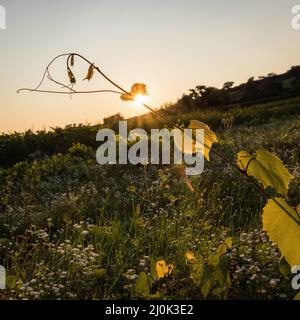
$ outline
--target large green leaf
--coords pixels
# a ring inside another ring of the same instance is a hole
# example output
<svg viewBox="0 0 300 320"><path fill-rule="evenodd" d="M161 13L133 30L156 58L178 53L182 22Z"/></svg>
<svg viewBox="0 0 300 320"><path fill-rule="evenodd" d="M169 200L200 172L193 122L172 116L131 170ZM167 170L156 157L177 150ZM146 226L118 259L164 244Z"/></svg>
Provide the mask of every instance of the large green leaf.
<svg viewBox="0 0 300 320"><path fill-rule="evenodd" d="M220 257L227 253L228 249L230 249L232 246L232 238L230 237L226 239L223 244L220 245L217 251L217 255Z"/></svg>
<svg viewBox="0 0 300 320"><path fill-rule="evenodd" d="M148 277L146 273L145 272L141 272L138 277L135 287L135 291L138 296L146 297L149 296L150 292L149 284L148 279Z"/></svg>
<svg viewBox="0 0 300 320"><path fill-rule="evenodd" d="M237 163L240 169L245 170L247 174L254 177L263 184L264 187L266 188L270 186L274 188L278 192L284 195L287 194L289 182L294 178L289 172L287 168L283 164L279 158L267 151L257 150L254 156L245 151L239 152L237 156Z"/></svg>
<svg viewBox="0 0 300 320"><path fill-rule="evenodd" d="M224 254L231 248L232 244L232 238L227 238L224 243L220 245L216 253L209 256L206 264L203 260L197 259L191 264L191 276L196 286L200 287L202 295L206 298L210 296L213 298L225 299L228 293L231 284L229 272L229 258Z"/></svg>
<svg viewBox="0 0 300 320"><path fill-rule="evenodd" d="M203 261L198 259L198 261L197 261L191 265L191 278L194 282L196 286L200 286L201 284L202 279L204 271L205 266Z"/></svg>
<svg viewBox="0 0 300 320"><path fill-rule="evenodd" d="M271 241L275 242L278 246L282 254L290 265L292 267L300 264L300 227L298 223L300 223L300 219L295 209L288 205L284 199L280 198L276 198L276 200L279 204L279 205L272 199L268 200L268 202L263 211L263 228L267 233Z"/></svg>

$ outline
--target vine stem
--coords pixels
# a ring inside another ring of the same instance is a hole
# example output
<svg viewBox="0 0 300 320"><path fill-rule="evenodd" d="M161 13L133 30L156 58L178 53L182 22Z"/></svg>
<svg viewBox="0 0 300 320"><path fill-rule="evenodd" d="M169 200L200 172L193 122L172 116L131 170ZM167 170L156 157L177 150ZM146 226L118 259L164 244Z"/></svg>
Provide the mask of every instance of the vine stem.
<svg viewBox="0 0 300 320"><path fill-rule="evenodd" d="M45 70L42 78L37 87L33 89L25 88L20 89L16 92L26 91L46 93L67 94L95 93L108 92L119 94L123 94L131 95L130 93L115 82L102 72L101 69L89 60L80 54L76 53L64 53L66 54L61 54L53 58L47 66ZM50 68L53 63L58 59L62 57L67 57L67 69L71 68L70 67L69 62L72 56L74 58L75 56L80 58L84 61L91 67L91 66L104 78L112 85L120 91L110 90L79 91L75 90L69 86L55 80L52 77L50 73ZM248 164L246 170L242 170L238 165L205 143L202 143L204 147L241 173L267 200L270 198L262 187L253 179L247 174L247 170L252 160L252 158ZM66 88L71 91L65 92L59 91L39 90L45 79L47 75L49 80ZM175 122L143 102L143 106L163 120L180 130L184 133L184 129ZM283 206L279 203L275 197L271 197L272 200L292 219L300 226L300 222Z"/></svg>
<svg viewBox="0 0 300 320"><path fill-rule="evenodd" d="M75 91L75 90L70 92L68 91L61 91L43 90L35 90L27 88L21 88L23 89L19 89L18 92L25 91L32 91L41 93L58 94L66 94L71 95L78 94L82 94L101 93L110 93L121 94L123 93L118 91L112 90L100 90L82 91Z"/></svg>

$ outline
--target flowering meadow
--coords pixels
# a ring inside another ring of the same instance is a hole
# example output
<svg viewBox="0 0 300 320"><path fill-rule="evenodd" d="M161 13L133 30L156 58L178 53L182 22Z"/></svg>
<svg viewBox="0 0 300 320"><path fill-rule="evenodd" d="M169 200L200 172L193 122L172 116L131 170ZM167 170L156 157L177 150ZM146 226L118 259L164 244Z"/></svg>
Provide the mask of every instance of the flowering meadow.
<svg viewBox="0 0 300 320"><path fill-rule="evenodd" d="M95 159L95 149L75 142L66 152L49 155L42 152L32 154L28 160L0 168L0 264L5 266L7 274L7 290L0 292L0 299L293 299L297 293L291 286L292 275L290 270L275 244L270 242L262 227L261 211L266 201L239 173L212 155L201 176L190 178L195 192L190 190L172 166L138 165L98 165ZM220 142L215 148L233 160L238 150L268 150L279 157L295 177L290 186L289 197L296 206L300 199L300 118L295 116L290 118L271 120L259 125L243 124L224 129L221 125L216 131Z"/></svg>

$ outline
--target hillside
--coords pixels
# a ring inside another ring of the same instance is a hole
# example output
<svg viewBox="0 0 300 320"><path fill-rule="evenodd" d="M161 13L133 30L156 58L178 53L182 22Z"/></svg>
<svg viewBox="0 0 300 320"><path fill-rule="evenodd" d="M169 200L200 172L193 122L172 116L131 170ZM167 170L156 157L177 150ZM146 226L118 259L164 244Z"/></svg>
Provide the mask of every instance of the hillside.
<svg viewBox="0 0 300 320"><path fill-rule="evenodd" d="M215 108L219 110L228 110L234 107L246 107L255 104L266 103L283 99L295 97L300 95L300 66L293 66L285 73L278 75L271 73L266 76L261 76L256 81L254 77L252 77L245 83L235 86L234 87L234 82L229 81L225 83L222 88L208 87L204 85L199 85L190 90L188 94L184 94L176 103L166 105L163 109L169 114L179 114L191 111L196 111Z"/></svg>
<svg viewBox="0 0 300 320"><path fill-rule="evenodd" d="M168 166L101 166L96 163L94 151L82 145L76 145L63 154L57 154L19 163L9 168L0 170L0 258L8 271L7 289L4 298L21 299L134 299L138 298L165 299L292 299L295 293L290 284L290 276L281 274L278 268L280 257L278 249L261 229L261 211L266 202L242 176L215 157L206 166L205 171L200 177L192 178L195 193L191 193L187 187ZM231 159L240 150L266 149L273 152L281 158L296 178L290 187L289 196L291 203L299 203L300 142L299 117L293 119L279 119L257 126L238 125L228 130L218 130L220 143L216 148ZM204 287L196 280L198 267L216 257L224 241L232 243L229 252L222 259L222 270L215 283ZM155 282L149 291L142 281L145 270L154 273L153 265L162 259L174 267L170 275ZM77 131L69 128L60 138L66 137ZM193 265L185 259L196 259ZM82 128L76 128L80 132L87 132Z"/></svg>
<svg viewBox="0 0 300 320"><path fill-rule="evenodd" d="M57 127L47 131L45 130L34 132L30 130L23 133L4 134L0 135L0 166L11 166L21 161L31 161L35 159L46 158L54 154L60 153L65 154L75 144L80 143L95 150L99 145L96 141L96 136L97 132L103 125L69 125L64 128ZM217 109L189 112L179 115L167 115L175 122L182 123L188 126L190 120L199 120L206 123L214 130L223 130L222 119L233 118L233 126L242 125L260 125L276 119L291 119L300 114L300 98L294 98L292 99L286 99L274 102L254 105L246 108L238 107L232 108L227 111ZM154 114L148 114L128 119L128 130L136 128L143 128L149 132L153 128L161 128L169 126ZM118 123L119 117L118 119L104 125L118 132ZM159 112L166 112L162 110Z"/></svg>

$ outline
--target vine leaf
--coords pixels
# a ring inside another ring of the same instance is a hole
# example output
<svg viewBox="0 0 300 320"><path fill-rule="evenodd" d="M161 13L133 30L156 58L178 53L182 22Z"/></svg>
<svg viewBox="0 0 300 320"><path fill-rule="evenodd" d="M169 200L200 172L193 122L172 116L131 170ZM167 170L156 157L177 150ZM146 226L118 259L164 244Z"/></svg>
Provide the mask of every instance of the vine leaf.
<svg viewBox="0 0 300 320"><path fill-rule="evenodd" d="M216 253L209 256L207 263L203 267L203 272L201 269L199 270L201 291L205 299L209 296L213 298L225 299L228 293L231 283L229 272L229 258L225 255L227 251L231 248L232 244L232 239L228 237L223 244L221 244Z"/></svg>
<svg viewBox="0 0 300 320"><path fill-rule="evenodd" d="M218 142L218 139L216 135L210 128L207 124L204 123L197 120L191 120L188 128L191 129L200 129L204 130L204 155L205 157L209 162L210 158L210 149L213 143Z"/></svg>
<svg viewBox="0 0 300 320"><path fill-rule="evenodd" d="M149 296L150 292L149 283L147 274L145 272L141 272L138 277L135 286L135 292L136 292L138 296L146 297Z"/></svg>
<svg viewBox="0 0 300 320"><path fill-rule="evenodd" d="M247 174L254 177L263 184L264 188L266 188L269 186L273 187L277 192L286 196L287 194L289 182L295 177L289 173L288 169L284 166L282 161L277 157L269 152L261 150L255 151L255 156L245 151L238 152L237 159L237 163L240 169L245 170Z"/></svg>
<svg viewBox="0 0 300 320"><path fill-rule="evenodd" d="M284 208L281 208L273 199L269 199L266 205L263 210L263 228L267 233L271 241L275 242L278 246L282 254L290 265L292 267L300 264L300 227L296 221L300 223L300 219L295 210L295 209L288 205L284 199L280 198L276 198L276 201Z"/></svg>
<svg viewBox="0 0 300 320"><path fill-rule="evenodd" d="M229 249L232 247L232 242L233 242L231 237L230 237L226 239L223 244L220 245L217 251L217 255L219 256L223 256L228 250Z"/></svg>
<svg viewBox="0 0 300 320"><path fill-rule="evenodd" d="M193 252L189 250L189 251L186 252L185 256L186 260L187 260L192 263L196 261L196 260L195 256Z"/></svg>
<svg viewBox="0 0 300 320"><path fill-rule="evenodd" d="M126 101L132 101L135 99L136 95L148 95L146 87L146 85L142 83L136 83L131 87L131 92L130 90L129 94L122 94L121 96L121 100Z"/></svg>
<svg viewBox="0 0 300 320"><path fill-rule="evenodd" d="M174 265L167 265L165 261L163 260L161 260L156 263L156 271L158 279L163 278L167 276L171 273L174 268Z"/></svg>

